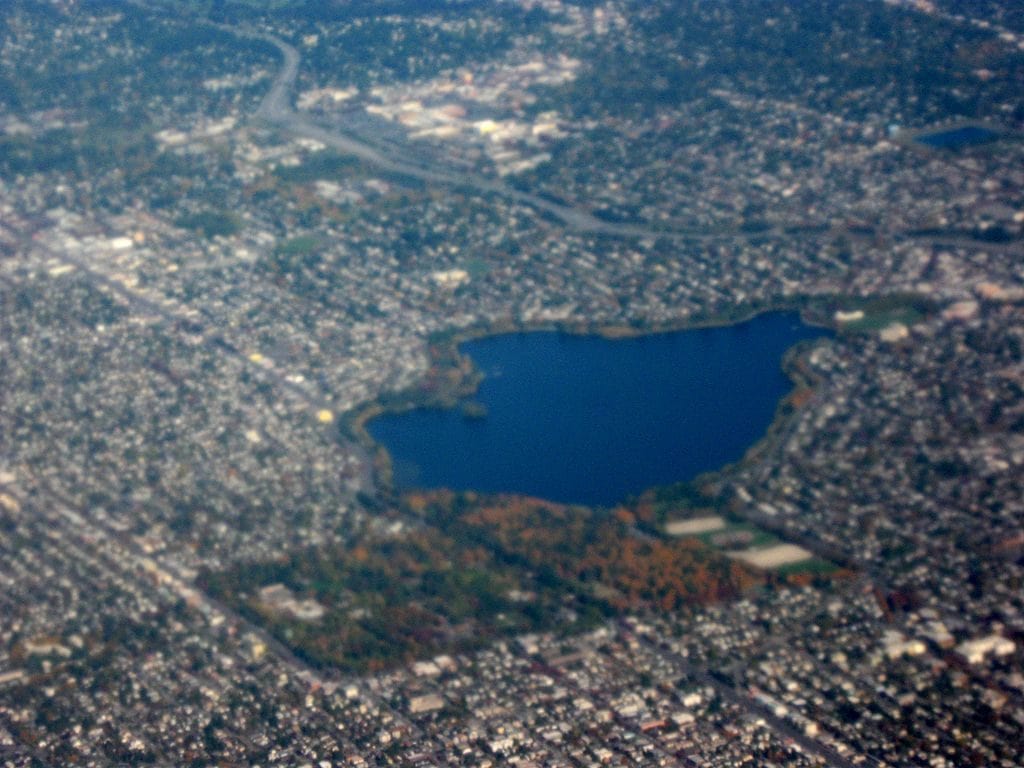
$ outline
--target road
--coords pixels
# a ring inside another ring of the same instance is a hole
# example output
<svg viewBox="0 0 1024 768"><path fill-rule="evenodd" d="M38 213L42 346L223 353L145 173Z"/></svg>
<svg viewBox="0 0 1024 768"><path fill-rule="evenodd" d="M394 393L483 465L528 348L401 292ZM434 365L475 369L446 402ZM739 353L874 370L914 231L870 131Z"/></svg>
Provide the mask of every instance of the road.
<svg viewBox="0 0 1024 768"><path fill-rule="evenodd" d="M334 404L314 389L289 379L269 357L263 356L271 365L253 362L242 349L209 323L205 324L139 292L108 276L83 259L68 252L58 252L39 242L25 242L24 249L41 251L57 261L73 266L98 287L119 295L138 315L161 318L172 327L188 328L191 334L200 336L207 347L217 355L234 358L258 377L274 386L277 390L295 398L316 418L320 411L333 411ZM358 441L344 444L355 456L361 469L359 476L361 489L370 489L373 483L370 457ZM324 428L333 428L331 423Z"/></svg>
<svg viewBox="0 0 1024 768"><path fill-rule="evenodd" d="M633 635L652 652L669 660L689 676L704 685L712 687L724 700L764 720L776 735L786 738L799 745L807 754L818 755L834 768L861 768L830 745L809 736L781 717L777 716L771 708L742 693L739 689L721 679L706 668L696 666L693 662L677 653L664 648L643 633L635 633L628 622L622 622L623 629Z"/></svg>
<svg viewBox="0 0 1024 768"><path fill-rule="evenodd" d="M300 54L294 47L272 35L258 34L253 37L274 45L282 54L283 64L270 90L254 115L294 135L312 139L385 170L431 183L459 187L470 187L478 191L497 195L523 203L552 215L560 220L569 228L580 232L651 237L660 236L653 230L604 222L581 210L561 205L536 195L514 189L500 182L469 173L438 169L420 165L396 155L386 156L370 145L354 137L325 129L293 110L290 105L290 96L301 61Z"/></svg>
<svg viewBox="0 0 1024 768"><path fill-rule="evenodd" d="M560 204L540 196L512 188L500 181L473 174L423 165L391 152L386 156L378 149L354 136L328 130L292 109L291 97L302 61L301 55L295 47L272 34L194 18L195 23L219 29L234 36L265 42L276 48L282 56L282 65L254 117L291 134L319 141L345 154L359 158L382 169L432 183L472 189L517 201L555 217L569 229L584 234L640 239L666 239L692 242L773 238L828 240L834 235L828 222L811 223L801 222L793 226L781 223L763 231L745 232L740 230L674 227L662 229L638 224L617 223L604 221L583 210ZM946 247L1024 255L1024 241L995 244L958 235L952 237L939 235L913 236L903 232L887 232L889 239L915 243L927 247ZM180 16L180 8L161 0L125 0L145 11ZM854 239L866 240L871 236L858 236Z"/></svg>
<svg viewBox="0 0 1024 768"><path fill-rule="evenodd" d="M700 241L740 240L759 238L808 238L818 240L833 236L827 223L813 224L802 222L796 228L780 224L763 231L713 230L702 228L656 228L639 224L615 223L602 220L583 210L511 187L501 181L466 172L423 165L393 152L387 154L354 136L325 128L291 108L290 98L301 64L301 55L297 49L274 35L250 32L230 27L220 27L233 34L263 41L277 48L284 62L254 116L293 135L318 141L344 154L356 157L383 170L440 185L467 188L518 202L556 218L570 230L583 234L631 238ZM1024 243L992 243L960 235L950 237L941 235L911 236L893 232L892 237L930 247L964 248L1021 255L1024 251Z"/></svg>
<svg viewBox="0 0 1024 768"><path fill-rule="evenodd" d="M192 586L192 577L184 573L181 565L172 555L145 552L133 536L90 514L79 514L75 501L52 487L43 476L30 475L31 483L53 502L50 512L53 528L66 537L74 536L79 546L98 554L96 543L101 542L119 555L104 562L143 589L149 587L139 574L146 573L157 577L158 589L171 593L188 603L209 620L219 616L235 627L233 633L248 634L256 638L288 668L294 676L312 687L321 688L328 684L339 688L351 683L357 684L362 699L388 714L418 742L429 746L428 754L439 760L443 751L418 725L374 695L360 679L343 676L335 670L317 668L300 658L264 627L251 621L241 613L207 593ZM0 758L7 754L35 754L24 745L0 746ZM11 496L24 505L28 501L18 488L0 483L0 491ZM235 660L247 664L248 659L240 655ZM242 654L241 648L235 648L233 653Z"/></svg>
<svg viewBox="0 0 1024 768"><path fill-rule="evenodd" d="M758 237L782 234L781 228L755 233L735 231L722 233L695 229L658 229L645 226L604 221L583 210L561 204L541 196L513 188L502 182L471 173L422 165L391 152L386 156L378 149L351 135L326 129L291 108L290 97L301 62L301 56L297 49L276 36L223 27L234 34L266 42L276 47L282 55L283 63L269 91L254 116L294 135L318 141L342 153L353 156L384 170L435 184L467 188L519 202L555 217L568 228L578 233L632 238L706 240Z"/></svg>

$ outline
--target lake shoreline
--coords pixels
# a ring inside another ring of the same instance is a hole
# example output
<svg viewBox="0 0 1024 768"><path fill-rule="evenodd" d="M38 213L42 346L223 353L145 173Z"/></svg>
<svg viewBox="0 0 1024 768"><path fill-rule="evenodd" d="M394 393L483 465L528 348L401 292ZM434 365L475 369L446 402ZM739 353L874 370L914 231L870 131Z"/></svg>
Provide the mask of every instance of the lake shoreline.
<svg viewBox="0 0 1024 768"><path fill-rule="evenodd" d="M703 329L726 328L746 323L766 314L786 312L796 313L804 325L836 331L827 307L839 297L816 297L740 308L726 314L647 327L620 326L597 323L519 323L506 320L437 334L429 343L430 365L416 386L399 392L387 394L352 411L341 420L341 429L345 435L359 442L373 458L373 475L374 493L379 497L394 497L395 489L392 459L386 448L375 440L366 427L376 417L422 409L453 410L476 394L484 377L470 357L458 349L467 342L505 335L551 332L616 341ZM765 453L782 430L783 422L792 415L794 395L801 391L812 391L816 383L799 364L799 351L808 342L799 341L784 353L781 365L783 373L793 385L780 399L764 435L747 448L741 458L708 472L701 472L691 481L713 486L722 474Z"/></svg>

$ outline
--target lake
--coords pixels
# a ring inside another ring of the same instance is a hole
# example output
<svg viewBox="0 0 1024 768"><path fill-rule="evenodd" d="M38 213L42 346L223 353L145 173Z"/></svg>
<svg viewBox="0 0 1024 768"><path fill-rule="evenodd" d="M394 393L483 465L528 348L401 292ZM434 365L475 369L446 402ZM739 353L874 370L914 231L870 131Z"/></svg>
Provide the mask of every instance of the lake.
<svg viewBox="0 0 1024 768"><path fill-rule="evenodd" d="M798 342L831 333L802 323L796 313L770 313L734 326L680 331L619 340L551 332L532 332L503 335L465 342L460 348L486 376L474 399L487 410L482 418L469 418L460 410L419 410L380 416L367 423L369 433L390 452L396 489L444 487L485 492L515 492L563 502L610 506L652 486L686 480L739 459L766 432L780 400L793 386L780 367L784 352Z"/></svg>

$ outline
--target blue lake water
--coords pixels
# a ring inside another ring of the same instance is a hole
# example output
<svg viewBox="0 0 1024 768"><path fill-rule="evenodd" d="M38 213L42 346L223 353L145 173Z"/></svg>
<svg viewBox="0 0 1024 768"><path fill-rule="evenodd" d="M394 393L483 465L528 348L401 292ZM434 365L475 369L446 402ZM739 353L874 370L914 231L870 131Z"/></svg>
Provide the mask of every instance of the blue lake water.
<svg viewBox="0 0 1024 768"><path fill-rule="evenodd" d="M474 399L486 407L486 417L468 420L459 410L417 410L374 418L366 428L391 453L397 489L441 487L486 492L516 492L564 502L609 506L652 486L686 480L739 459L766 432L780 399L794 386L781 370L783 353L799 341L829 334L825 329L806 326L794 313L773 313L730 327L689 330L621 340L547 332L509 334L467 342L460 347L486 375Z"/></svg>
<svg viewBox="0 0 1024 768"><path fill-rule="evenodd" d="M919 136L915 141L935 148L946 149L960 149L964 147L987 143L993 141L999 137L999 133L980 126L969 125L958 128Z"/></svg>

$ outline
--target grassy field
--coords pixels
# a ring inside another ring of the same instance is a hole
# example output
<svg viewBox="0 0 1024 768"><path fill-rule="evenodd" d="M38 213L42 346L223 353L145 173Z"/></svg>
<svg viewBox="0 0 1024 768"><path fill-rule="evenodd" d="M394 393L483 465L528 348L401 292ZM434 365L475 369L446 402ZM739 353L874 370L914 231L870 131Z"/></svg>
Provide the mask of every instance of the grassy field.
<svg viewBox="0 0 1024 768"><path fill-rule="evenodd" d="M910 326L922 321L934 307L927 298L911 294L900 294L888 296L868 298L849 297L838 302L838 309L847 312L859 310L865 314L863 318L841 324L840 330L849 333L868 333L878 331L897 322Z"/></svg>
<svg viewBox="0 0 1024 768"><path fill-rule="evenodd" d="M696 518L669 521L665 526L666 535L677 537L683 536L693 538L708 546L734 557L741 553L746 554L745 561L751 562L758 551L765 550L767 554L773 549L792 545L751 523L718 516L701 516ZM839 570L835 564L811 554L807 559L796 562L785 562L775 566L762 565L762 569L784 577L798 574L829 575Z"/></svg>
<svg viewBox="0 0 1024 768"><path fill-rule="evenodd" d="M858 332L862 333L878 331L895 323L900 323L909 327L924 319L924 314L910 306L869 313L865 312L864 318L851 322L842 325L842 330L849 332Z"/></svg>

